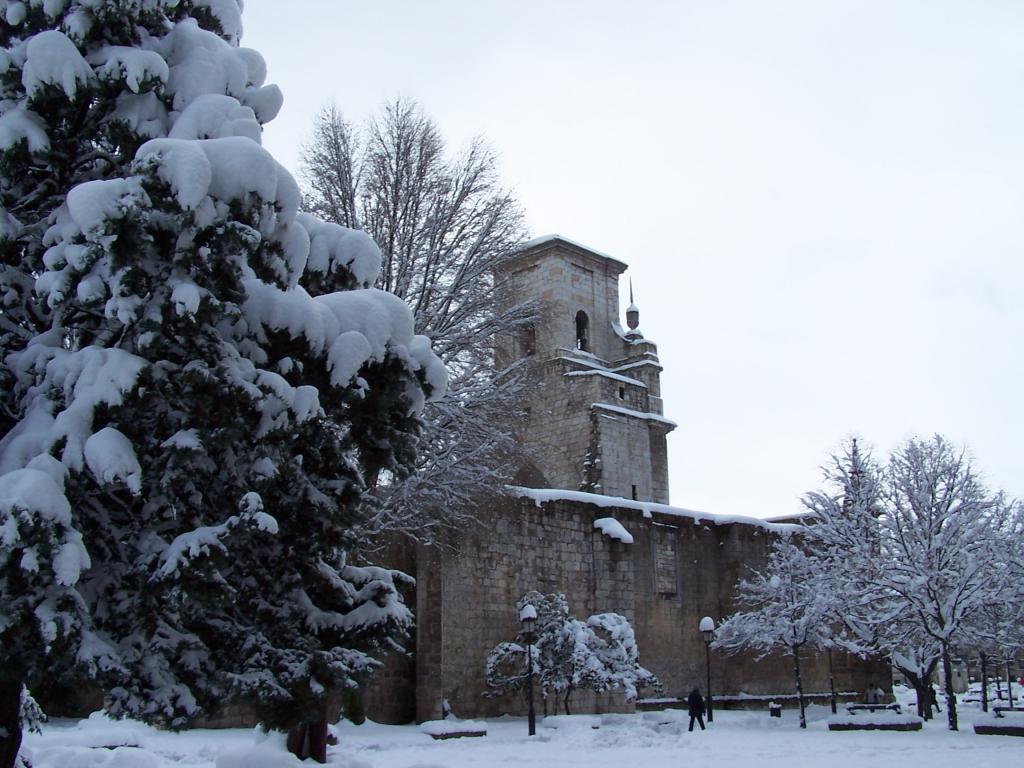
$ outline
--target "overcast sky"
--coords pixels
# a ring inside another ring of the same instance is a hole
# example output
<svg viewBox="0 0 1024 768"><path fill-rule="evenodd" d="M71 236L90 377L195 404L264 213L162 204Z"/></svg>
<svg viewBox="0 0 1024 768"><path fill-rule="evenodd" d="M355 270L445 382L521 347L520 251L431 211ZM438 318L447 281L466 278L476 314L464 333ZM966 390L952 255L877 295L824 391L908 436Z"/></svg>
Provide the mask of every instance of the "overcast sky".
<svg viewBox="0 0 1024 768"><path fill-rule="evenodd" d="M846 435L858 434L882 455L908 436L940 433L968 447L991 484L1024 496L1024 293L1024 3L1012 1L760 2L444 1L246 0L244 45L260 50L285 97L284 109L266 129L265 146L294 173L315 112L331 100L354 122L399 94L417 99L456 147L483 133L501 154L503 176L524 206L533 236L556 232L630 263L643 332L659 346L666 414L680 425L669 438L672 504L713 512L767 516L798 511L801 494L820 485L820 466Z"/></svg>

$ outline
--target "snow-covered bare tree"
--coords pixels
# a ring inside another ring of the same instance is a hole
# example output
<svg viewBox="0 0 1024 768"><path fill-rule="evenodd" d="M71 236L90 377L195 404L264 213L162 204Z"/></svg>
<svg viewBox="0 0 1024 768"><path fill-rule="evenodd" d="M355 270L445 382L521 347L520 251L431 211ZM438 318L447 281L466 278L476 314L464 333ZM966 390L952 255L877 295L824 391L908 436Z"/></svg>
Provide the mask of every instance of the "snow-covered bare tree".
<svg viewBox="0 0 1024 768"><path fill-rule="evenodd" d="M598 692L621 689L627 700L635 700L641 688L660 688L658 678L639 664L639 654L633 630L626 618L616 613L595 614L584 622L571 615L564 595L558 593L546 595L531 590L518 602L517 612L527 605L535 607L537 618L532 652L533 669L539 689L544 697L552 696L561 702L566 714L570 714L572 694L577 690L588 689ZM520 633L515 642L504 642L495 647L488 656L485 673L489 696L500 696L523 690L529 676L527 638Z"/></svg>
<svg viewBox="0 0 1024 768"><path fill-rule="evenodd" d="M1012 665L1024 650L1024 511L1018 503L1000 533L1001 541L992 544L1000 552L989 573L995 588L994 599L978 607L967 619L964 638L958 643L962 652L968 646L985 656L986 665L1000 663L1006 676L1008 686L1012 685ZM996 673L1000 677L1000 671L988 667Z"/></svg>
<svg viewBox="0 0 1024 768"><path fill-rule="evenodd" d="M712 647L733 653L746 649L754 650L760 659L772 652L784 652L793 658L794 679L799 705L801 728L806 728L805 702L800 661L802 652L809 648L826 648L834 641L829 626L831 600L826 581L821 578L823 564L812 556L791 536L783 536L774 542L765 568L744 579L737 585L736 600L743 609L726 618L716 631Z"/></svg>
<svg viewBox="0 0 1024 768"><path fill-rule="evenodd" d="M231 699L250 701L268 726L282 729L319 720L328 695L359 680L376 666L373 650L400 637L412 619L396 587L400 573L348 562L364 523L361 496L381 473L400 474L410 466L425 399L443 395L447 374L401 299L370 287L379 271L380 252L367 235L298 215L299 186L260 145L261 123L273 118L282 100L257 52L238 47L241 4L226 0L0 0L0 156L3 421L0 464L0 768L15 764L21 730L19 710L25 686L58 666L78 665L103 684L111 712L177 727ZM298 282L326 263L336 272L337 291L312 297Z"/></svg>
<svg viewBox="0 0 1024 768"><path fill-rule="evenodd" d="M822 565L818 579L824 579L829 596L829 618L837 629L834 639L836 645L859 655L872 654L888 658L916 690L919 715L930 717L929 685L940 656L938 645L908 621L903 603L877 577L882 557L879 519L883 513L881 469L854 437L845 444L841 453L833 456L823 469L826 489L806 493L802 501L809 514L802 537L805 546Z"/></svg>
<svg viewBox="0 0 1024 768"><path fill-rule="evenodd" d="M846 638L852 647L884 654L906 675L918 692L919 711L927 716L927 686L938 663L943 665L949 728L957 730L957 712L951 672L953 647L960 641L969 641L972 619L1002 599L1005 530L1014 520L1015 507L1000 494L990 492L979 479L964 451L957 449L939 435L927 440L912 439L892 453L886 466L877 470L854 449L832 477L834 491L809 494L804 501L812 512L804 537L811 552L827 563L836 601L833 614L848 631Z"/></svg>
<svg viewBox="0 0 1024 768"><path fill-rule="evenodd" d="M325 109L316 117L312 138L302 153L307 209L331 222L365 229L380 246L384 258L376 285L403 298L412 309L418 329L432 340L433 348L450 370L448 396L427 406L422 441L430 448L421 452L415 473L402 478L384 475L374 488L378 529L401 530L422 539L431 537L436 526L465 520L502 489L516 470L520 451L511 428L523 406L526 381L517 368L495 370L495 346L535 318L535 306L505 299L492 270L512 255L524 235L522 212L511 194L500 186L495 152L477 138L458 157L450 157L439 129L413 101L393 100L361 130L354 129L333 106ZM303 280L310 293L334 289L329 272L322 278Z"/></svg>
<svg viewBox="0 0 1024 768"><path fill-rule="evenodd" d="M880 518L882 547L879 580L904 605L904 614L922 633L939 644L944 675L949 729L957 730L957 710L952 675L952 649L972 612L999 599L999 581L993 578L993 569L998 566L1000 531L1013 508L1000 494L992 494L980 480L965 452L937 435L929 440L910 440L891 455L885 474L883 497L886 513Z"/></svg>

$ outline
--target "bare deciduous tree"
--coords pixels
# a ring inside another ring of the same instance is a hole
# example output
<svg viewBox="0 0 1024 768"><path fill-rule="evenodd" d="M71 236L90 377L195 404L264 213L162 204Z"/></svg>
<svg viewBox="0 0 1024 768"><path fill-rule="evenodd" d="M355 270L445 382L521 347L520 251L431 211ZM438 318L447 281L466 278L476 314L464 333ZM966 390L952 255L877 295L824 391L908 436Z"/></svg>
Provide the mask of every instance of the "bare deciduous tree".
<svg viewBox="0 0 1024 768"><path fill-rule="evenodd" d="M367 231L382 249L382 269L376 285L403 298L413 310L417 331L430 337L434 349L449 368L448 397L426 409L418 470L407 477L379 477L373 497L377 506L375 524L379 530L400 530L422 539L432 538L439 524L463 521L505 486L517 466L518 447L510 429L524 402L525 381L516 367L496 371L494 351L499 343L533 321L537 309L532 304L501 300L502 286L494 281L493 269L513 255L524 234L523 215L514 197L500 185L495 152L480 138L473 140L463 152L451 158L438 128L416 103L399 98L388 103L358 131L333 107L324 108L316 118L313 135L302 154L306 209L327 220ZM306 285L312 293L334 289L327 274L321 284Z"/></svg>

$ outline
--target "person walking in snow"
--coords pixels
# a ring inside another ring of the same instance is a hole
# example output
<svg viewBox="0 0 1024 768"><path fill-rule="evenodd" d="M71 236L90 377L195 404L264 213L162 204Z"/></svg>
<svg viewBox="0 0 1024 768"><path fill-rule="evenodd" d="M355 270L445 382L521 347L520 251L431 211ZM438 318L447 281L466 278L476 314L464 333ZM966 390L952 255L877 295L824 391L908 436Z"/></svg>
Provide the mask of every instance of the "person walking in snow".
<svg viewBox="0 0 1024 768"><path fill-rule="evenodd" d="M936 712L940 712L942 711L939 706L937 694L935 689L934 684L929 684L927 689L929 702L930 706L935 709Z"/></svg>
<svg viewBox="0 0 1024 768"><path fill-rule="evenodd" d="M687 700L690 719L688 730L692 732L695 720L700 726L701 730L705 730L705 725L703 720L703 716L705 711L705 702L698 688L694 687Z"/></svg>

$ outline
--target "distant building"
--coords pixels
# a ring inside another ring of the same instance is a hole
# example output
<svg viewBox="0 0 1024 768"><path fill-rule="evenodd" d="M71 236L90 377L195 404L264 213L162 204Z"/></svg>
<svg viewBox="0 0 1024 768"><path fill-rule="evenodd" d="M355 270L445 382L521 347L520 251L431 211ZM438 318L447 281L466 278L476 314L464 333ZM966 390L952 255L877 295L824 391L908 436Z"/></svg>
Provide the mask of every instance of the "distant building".
<svg viewBox="0 0 1024 768"><path fill-rule="evenodd" d="M680 697L705 680L705 646L697 624L705 614L718 621L734 610L734 587L750 568L764 565L773 538L785 526L751 518L707 514L669 506L666 436L677 425L664 416L657 347L639 331L639 310L630 302L624 328L620 323L618 285L625 263L557 235L529 241L496 275L514 301L541 301L540 320L499 352L499 365L526 357L539 382L518 435L534 461L520 473L520 485L503 504L479 512L481 524L461 532L450 548L422 548L400 565L416 573L416 640L413 658L393 660L367 694L372 718L388 721L440 718L444 700L460 718L525 712L522 698L484 699L484 665L487 654L498 642L513 639L519 628L514 604L529 590L564 593L576 617L610 610L627 616L635 630L643 664L661 678L667 697ZM757 705L795 695L791 659L771 656L759 662L747 655L727 657L712 651L712 688L717 706ZM860 697L871 682L889 687L889 665L836 652L832 660L837 690ZM804 661L804 690L821 696L829 690L826 661L809 655ZM618 694L577 697L580 712L630 709ZM627 530L628 537L605 534L594 522L611 516Z"/></svg>

